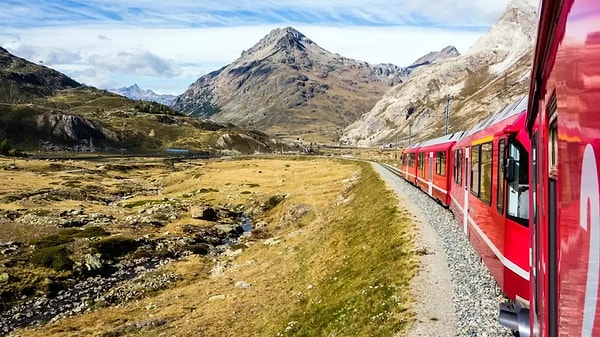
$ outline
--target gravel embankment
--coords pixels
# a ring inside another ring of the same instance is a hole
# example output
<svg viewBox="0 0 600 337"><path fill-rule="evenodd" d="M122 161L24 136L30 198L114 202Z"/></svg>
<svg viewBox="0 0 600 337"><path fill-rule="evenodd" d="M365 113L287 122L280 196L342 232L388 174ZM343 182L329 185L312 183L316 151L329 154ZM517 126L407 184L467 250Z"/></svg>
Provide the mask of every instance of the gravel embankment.
<svg viewBox="0 0 600 337"><path fill-rule="evenodd" d="M449 210L445 209L427 195L378 164L374 164L374 168L401 199L401 205L416 217L419 234L416 240L417 253L424 255L420 258L422 267L414 283L417 300L416 304L417 322L410 336L474 336L483 337L500 336L513 337L512 332L498 323L498 306L504 296L483 262L472 247L468 239Z"/></svg>

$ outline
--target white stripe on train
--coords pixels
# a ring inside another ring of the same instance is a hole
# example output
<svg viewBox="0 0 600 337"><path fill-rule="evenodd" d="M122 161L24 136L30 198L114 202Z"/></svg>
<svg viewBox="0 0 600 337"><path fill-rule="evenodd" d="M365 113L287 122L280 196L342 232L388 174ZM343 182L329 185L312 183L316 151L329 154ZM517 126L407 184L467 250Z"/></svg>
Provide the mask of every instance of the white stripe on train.
<svg viewBox="0 0 600 337"><path fill-rule="evenodd" d="M468 220L471 225L488 246L494 253L504 266L515 273L522 278L529 281L531 275L527 271L517 265L504 256L500 251L486 235L473 219L468 214ZM451 200L455 203L457 208L461 210L464 214L464 208L460 206L461 204L451 194Z"/></svg>

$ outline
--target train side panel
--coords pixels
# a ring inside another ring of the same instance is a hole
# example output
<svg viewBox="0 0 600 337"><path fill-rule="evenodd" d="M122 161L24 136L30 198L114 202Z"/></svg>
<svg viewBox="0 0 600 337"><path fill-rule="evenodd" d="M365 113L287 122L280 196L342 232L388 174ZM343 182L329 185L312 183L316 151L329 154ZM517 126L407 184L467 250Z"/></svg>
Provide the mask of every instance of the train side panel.
<svg viewBox="0 0 600 337"><path fill-rule="evenodd" d="M458 139L462 136L462 132L459 132L434 139L422 142L419 146L417 153L417 172L416 183L419 188L445 206L449 206L450 194L450 186L451 166L452 162L450 156L451 150Z"/></svg>
<svg viewBox="0 0 600 337"><path fill-rule="evenodd" d="M531 290L533 299L530 314L530 334L536 336L600 336L599 280L600 276L600 67L600 2L588 0L572 0L562 2L542 1L532 76L536 80L531 83L528 125L536 155L532 161L532 212L535 216L531 218L532 238L532 275Z"/></svg>
<svg viewBox="0 0 600 337"><path fill-rule="evenodd" d="M526 305L529 299L529 234L527 218L529 209L527 170L529 140L526 132L518 132L524 127L526 100L520 99L468 131L452 150L453 161L450 202L450 207L462 228L506 295ZM511 163L520 165L520 179L509 182L504 178L505 159L511 157Z"/></svg>

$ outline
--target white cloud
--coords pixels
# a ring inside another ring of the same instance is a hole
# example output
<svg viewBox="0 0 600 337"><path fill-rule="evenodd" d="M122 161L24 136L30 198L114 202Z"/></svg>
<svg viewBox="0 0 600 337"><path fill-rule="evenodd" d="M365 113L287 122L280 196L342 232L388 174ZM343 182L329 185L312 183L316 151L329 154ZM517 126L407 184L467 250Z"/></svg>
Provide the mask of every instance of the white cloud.
<svg viewBox="0 0 600 337"><path fill-rule="evenodd" d="M201 26L237 26L247 24L256 24L293 22L297 24L310 23L381 25L406 25L423 24L446 27L457 26L489 26L500 14L509 0L489 0L483 1L461 0L333 0L326 1L318 0L239 0L233 1L211 0L194 1L186 0L157 1L147 0L85 0L62 2L43 0L25 2L10 0L8 3L0 3L0 20L4 25L47 26L59 25L63 22L79 23L128 22L137 25L155 24L162 27Z"/></svg>

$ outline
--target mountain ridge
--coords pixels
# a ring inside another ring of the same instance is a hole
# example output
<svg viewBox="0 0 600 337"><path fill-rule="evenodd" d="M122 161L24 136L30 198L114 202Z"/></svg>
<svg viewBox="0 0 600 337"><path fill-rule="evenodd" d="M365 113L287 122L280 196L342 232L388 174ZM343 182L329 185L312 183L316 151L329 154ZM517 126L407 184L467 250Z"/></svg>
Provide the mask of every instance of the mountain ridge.
<svg viewBox="0 0 600 337"><path fill-rule="evenodd" d="M118 88L108 89L108 91L124 96L131 99L138 100L143 100L157 102L165 105L170 106L177 96L168 94L158 94L150 89L145 89L140 88L136 83L128 87L124 87Z"/></svg>
<svg viewBox="0 0 600 337"><path fill-rule="evenodd" d="M188 117L177 111L162 104L148 101L135 101L113 93L80 84L60 72L15 56L0 47L0 141L6 140L19 151L56 151L142 153L162 153L166 147L187 148L191 153L232 154L281 151L291 149L290 145L278 141L261 132L241 129L230 123L216 122L201 118Z"/></svg>
<svg viewBox="0 0 600 337"><path fill-rule="evenodd" d="M417 69L408 80L392 88L373 108L360 119L343 130L340 142L360 146L374 146L384 144L395 144L403 147L414 141L442 135L444 131L444 113L447 101L446 96L451 98L450 123L450 132L455 132L470 127L528 91L528 79L536 25L536 4L531 0L518 0L509 3L497 22L468 49L463 55L438 62L430 66ZM407 117L409 108L415 112Z"/></svg>
<svg viewBox="0 0 600 337"><path fill-rule="evenodd" d="M371 64L331 53L293 27L273 29L250 48L242 51L238 59L223 67L198 78L187 90L174 101L173 106L185 113L253 128L281 137L309 139L315 141L335 142L339 138L341 129L353 122L370 109L392 86L403 82L413 70L393 64Z"/></svg>

